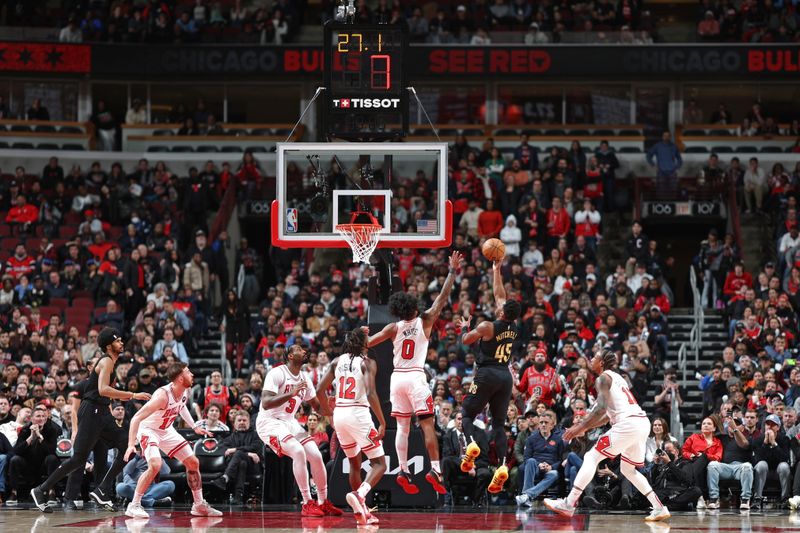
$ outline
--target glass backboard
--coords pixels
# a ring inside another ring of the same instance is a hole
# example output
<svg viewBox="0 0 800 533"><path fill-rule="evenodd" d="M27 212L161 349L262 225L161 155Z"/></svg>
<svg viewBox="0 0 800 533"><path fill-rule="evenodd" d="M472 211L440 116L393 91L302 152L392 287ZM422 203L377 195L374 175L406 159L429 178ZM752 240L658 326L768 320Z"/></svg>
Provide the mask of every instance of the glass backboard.
<svg viewBox="0 0 800 533"><path fill-rule="evenodd" d="M447 143L278 143L276 167L277 189L271 217L273 244L282 248L347 247L346 243L334 229L338 224L349 223L354 212L369 211L381 225L379 247L436 248L450 246L452 231L452 207L447 198Z"/></svg>

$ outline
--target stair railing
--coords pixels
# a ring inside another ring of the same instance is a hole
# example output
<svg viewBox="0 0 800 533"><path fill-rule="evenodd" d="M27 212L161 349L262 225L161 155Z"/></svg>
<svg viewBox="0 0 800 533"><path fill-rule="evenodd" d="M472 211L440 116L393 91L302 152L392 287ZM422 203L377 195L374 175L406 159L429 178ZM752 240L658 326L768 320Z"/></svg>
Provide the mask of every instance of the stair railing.
<svg viewBox="0 0 800 533"><path fill-rule="evenodd" d="M693 300L693 310L694 324L690 332L690 340L689 338L690 349L694 352L695 360L695 368L699 367L699 359L702 337L702 333L704 326L704 310L701 293L697 287L697 278L694 266L690 266L689 271Z"/></svg>
<svg viewBox="0 0 800 533"><path fill-rule="evenodd" d="M222 374L223 382L229 385L231 384L232 377L231 374L231 368L229 364L227 359L226 342L226 332L222 330L220 340L220 367Z"/></svg>
<svg viewBox="0 0 800 533"><path fill-rule="evenodd" d="M679 444L684 442L684 428L680 416L680 407L677 400L677 394L672 394L670 412L670 433L678 440Z"/></svg>

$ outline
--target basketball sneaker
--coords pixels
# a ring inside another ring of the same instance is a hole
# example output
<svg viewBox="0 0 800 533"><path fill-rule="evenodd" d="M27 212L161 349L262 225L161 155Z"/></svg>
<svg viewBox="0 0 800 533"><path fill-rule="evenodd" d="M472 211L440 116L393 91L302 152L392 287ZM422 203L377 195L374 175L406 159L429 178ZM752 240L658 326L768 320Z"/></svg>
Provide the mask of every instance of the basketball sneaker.
<svg viewBox="0 0 800 533"><path fill-rule="evenodd" d="M319 506L326 516L343 516L343 511L335 506L327 499Z"/></svg>
<svg viewBox="0 0 800 533"><path fill-rule="evenodd" d="M125 513L125 515L132 518L136 518L149 519L150 515L144 510L141 504L137 504L131 501L127 506Z"/></svg>
<svg viewBox="0 0 800 533"><path fill-rule="evenodd" d="M207 501L203 500L200 502L195 502L192 507L190 512L192 516L222 516L222 512L211 507Z"/></svg>
<svg viewBox="0 0 800 533"><path fill-rule="evenodd" d="M552 499L546 498L543 502L546 507L550 510L560 515L567 517L572 517L576 509L568 504L566 498L558 499Z"/></svg>
<svg viewBox="0 0 800 533"><path fill-rule="evenodd" d="M790 510L794 511L798 509L799 506L800 508L800 495L796 495L789 498L788 503Z"/></svg>
<svg viewBox="0 0 800 533"><path fill-rule="evenodd" d="M656 522L668 519L672 516L666 506L659 509L653 509L649 515L645 517L645 521L650 522Z"/></svg>
<svg viewBox="0 0 800 533"><path fill-rule="evenodd" d="M52 508L48 505L46 496L39 487L34 487L30 492L30 494L36 507L41 511L47 513L51 513L53 512ZM7 502L7 506L12 506L12 499ZM16 505L16 501L14 501L14 505Z"/></svg>
<svg viewBox="0 0 800 533"><path fill-rule="evenodd" d="M312 499L302 505L301 510L301 516L308 517L324 517L325 515L324 511L320 507L316 500Z"/></svg>
<svg viewBox="0 0 800 533"><path fill-rule="evenodd" d="M501 492L504 484L507 480L509 475L507 466L504 464L497 468L489 485L487 489L488 492L494 494Z"/></svg>
<svg viewBox="0 0 800 533"><path fill-rule="evenodd" d="M439 494L446 494L447 490L443 484L443 480L441 474L432 469L426 474L425 479L432 485L435 491Z"/></svg>
<svg viewBox="0 0 800 533"><path fill-rule="evenodd" d="M346 495L346 500L348 504L353 510L356 517L356 520L359 525L366 524L367 518L367 514L365 501L355 490Z"/></svg>
<svg viewBox="0 0 800 533"><path fill-rule="evenodd" d="M109 511L114 511L113 499L107 495L105 493L99 486L95 490L89 493L90 497L94 500L97 505Z"/></svg>
<svg viewBox="0 0 800 533"><path fill-rule="evenodd" d="M401 471L396 477L396 481L401 487L407 495L408 494L413 495L419 493L419 489L413 482L408 472Z"/></svg>
<svg viewBox="0 0 800 533"><path fill-rule="evenodd" d="M480 454L480 449L477 443L473 441L466 447L466 452L462 459L460 466L461 471L467 473L471 471L474 467L475 461Z"/></svg>

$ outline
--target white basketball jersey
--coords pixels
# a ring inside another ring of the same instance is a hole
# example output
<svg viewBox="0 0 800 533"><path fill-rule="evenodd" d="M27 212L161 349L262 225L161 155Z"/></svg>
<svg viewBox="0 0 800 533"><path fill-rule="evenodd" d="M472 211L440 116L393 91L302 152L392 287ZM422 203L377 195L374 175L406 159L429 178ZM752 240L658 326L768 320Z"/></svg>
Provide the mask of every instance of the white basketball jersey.
<svg viewBox="0 0 800 533"><path fill-rule="evenodd" d="M647 416L638 404L628 387L628 385L624 378L615 372L607 370L603 373L612 380L606 412L612 425L625 418L631 416Z"/></svg>
<svg viewBox="0 0 800 533"><path fill-rule="evenodd" d="M272 392L277 395L283 394L288 391L293 387L305 381L307 386L304 391L287 400L284 404L271 409L265 410L261 407L258 418L273 418L288 421L293 419L302 402L307 401L315 396L315 390L308 375L302 372L295 376L290 371L286 365L280 365L270 370L267 375L264 382L263 390Z"/></svg>
<svg viewBox="0 0 800 533"><path fill-rule="evenodd" d="M393 342L394 355L393 362L395 370L420 370L424 369L428 346L429 341L424 332L422 318L418 317L410 321L400 321L396 323L397 327L397 332Z"/></svg>
<svg viewBox="0 0 800 533"><path fill-rule="evenodd" d="M370 407L367 398L365 382L366 378L362 370L363 362L363 358L354 356L350 354L342 354L339 359L336 367L334 383L336 392L335 399L337 408L342 407Z"/></svg>
<svg viewBox="0 0 800 533"><path fill-rule="evenodd" d="M188 390L184 390L183 394L179 398L175 398L173 386L170 382L170 384L160 387L165 393L168 400L165 408L157 410L150 415L141 422L140 427L156 430L165 430L171 427L188 400Z"/></svg>

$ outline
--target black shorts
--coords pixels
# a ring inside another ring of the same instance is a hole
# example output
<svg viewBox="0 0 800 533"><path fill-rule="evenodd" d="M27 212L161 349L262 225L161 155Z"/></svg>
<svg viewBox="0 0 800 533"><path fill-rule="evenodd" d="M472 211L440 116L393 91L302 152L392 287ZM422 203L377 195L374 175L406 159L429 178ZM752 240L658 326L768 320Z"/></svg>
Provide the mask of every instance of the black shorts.
<svg viewBox="0 0 800 533"><path fill-rule="evenodd" d="M462 406L465 414L472 418L481 412L488 404L493 417L499 417L501 412L504 420L511 397L513 385L513 379L508 368L504 366L487 366L477 368L472 384L467 387L468 395L464 398Z"/></svg>
<svg viewBox="0 0 800 533"><path fill-rule="evenodd" d="M78 417L78 430L74 449L83 451L88 454L100 440L104 441L110 449L114 448L125 450L127 446L127 428L118 426L107 405L97 403L83 399L79 408Z"/></svg>

